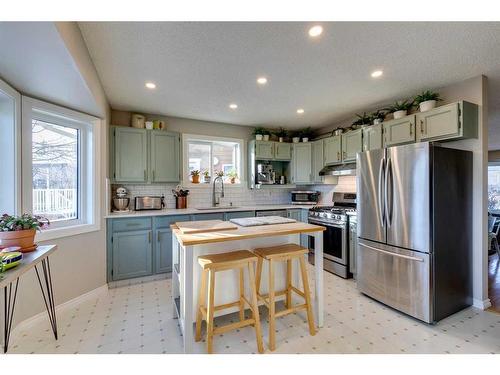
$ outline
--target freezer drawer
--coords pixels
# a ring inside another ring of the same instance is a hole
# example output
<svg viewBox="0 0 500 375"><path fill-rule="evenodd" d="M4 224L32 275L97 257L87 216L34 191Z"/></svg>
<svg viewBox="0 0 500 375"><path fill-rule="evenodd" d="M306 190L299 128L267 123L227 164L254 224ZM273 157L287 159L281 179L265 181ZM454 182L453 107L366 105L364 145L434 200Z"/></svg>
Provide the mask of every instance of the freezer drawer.
<svg viewBox="0 0 500 375"><path fill-rule="evenodd" d="M361 292L373 298L394 308L428 323L432 322L430 290L430 258L428 254L405 250L369 241L358 239L357 264L357 286Z"/></svg>

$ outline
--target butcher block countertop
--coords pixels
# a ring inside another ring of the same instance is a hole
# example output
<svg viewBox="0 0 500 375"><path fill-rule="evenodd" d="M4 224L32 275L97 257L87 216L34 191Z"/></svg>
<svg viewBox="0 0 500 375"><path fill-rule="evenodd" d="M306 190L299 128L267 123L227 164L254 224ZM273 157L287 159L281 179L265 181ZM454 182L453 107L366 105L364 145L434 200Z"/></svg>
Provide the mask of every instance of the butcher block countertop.
<svg viewBox="0 0 500 375"><path fill-rule="evenodd" d="M187 234L180 231L176 224L170 226L179 243L183 246L188 246L213 243L239 240L263 237L289 235L324 231L326 228L322 226L299 222L292 223L244 227L239 226L235 229ZM197 222L191 222L192 225ZM204 221L205 225L208 221Z"/></svg>

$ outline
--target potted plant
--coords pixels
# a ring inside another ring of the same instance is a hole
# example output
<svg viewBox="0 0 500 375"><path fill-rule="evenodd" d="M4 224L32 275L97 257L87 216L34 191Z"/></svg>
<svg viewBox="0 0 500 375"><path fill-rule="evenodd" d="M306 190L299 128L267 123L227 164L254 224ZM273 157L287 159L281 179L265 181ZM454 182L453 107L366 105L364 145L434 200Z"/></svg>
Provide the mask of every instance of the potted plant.
<svg viewBox="0 0 500 375"><path fill-rule="evenodd" d="M269 140L271 133L269 130L265 129L264 128L263 135L263 140L265 141L269 141Z"/></svg>
<svg viewBox="0 0 500 375"><path fill-rule="evenodd" d="M199 182L200 171L198 170L192 170L190 173L192 181L194 184L198 184Z"/></svg>
<svg viewBox="0 0 500 375"><path fill-rule="evenodd" d="M427 90L418 95L414 98L414 103L419 106L419 108L420 112L424 112L432 109L436 107L437 101L441 101L439 93L433 92L429 90Z"/></svg>
<svg viewBox="0 0 500 375"><path fill-rule="evenodd" d="M210 173L209 170L205 170L203 173L204 177L204 183L210 183L211 181L211 177L209 173Z"/></svg>
<svg viewBox="0 0 500 375"><path fill-rule="evenodd" d="M264 133L266 130L264 128L260 127L255 127L253 133L254 136L255 134L255 139L258 140L262 140L263 138Z"/></svg>
<svg viewBox="0 0 500 375"><path fill-rule="evenodd" d="M283 142L284 140L288 135L288 131L282 127L281 127L275 131L274 134L277 138L278 137L279 142Z"/></svg>
<svg viewBox="0 0 500 375"><path fill-rule="evenodd" d="M375 125L382 123L384 121L386 113L385 112L381 110L378 110L374 112L370 116L374 126Z"/></svg>
<svg viewBox="0 0 500 375"><path fill-rule="evenodd" d="M231 184L235 184L236 180L236 179L238 176L238 175L235 169L231 169L227 174L228 177Z"/></svg>
<svg viewBox="0 0 500 375"><path fill-rule="evenodd" d="M354 130L359 128L364 125L370 125L372 120L371 116L367 115L365 111L362 115L357 114L355 115L359 118L352 123L351 128Z"/></svg>
<svg viewBox="0 0 500 375"><path fill-rule="evenodd" d="M404 101L397 101L391 106L387 109L393 114L394 119L399 119L405 117L410 109L413 107L414 103L407 100L402 100Z"/></svg>
<svg viewBox="0 0 500 375"><path fill-rule="evenodd" d="M301 131L293 131L291 134L292 138L292 142L295 143L299 143L300 141Z"/></svg>
<svg viewBox="0 0 500 375"><path fill-rule="evenodd" d="M313 137L313 131L311 127L308 127L304 129L300 132L301 139L302 137L302 142L306 143L307 142L310 140L308 139Z"/></svg>
<svg viewBox="0 0 500 375"><path fill-rule="evenodd" d="M24 214L20 216L12 216L4 213L0 218L0 248L16 246L20 247L20 252L29 252L35 250L36 246L34 242L34 239L36 232L50 225L49 220L38 215Z"/></svg>
<svg viewBox="0 0 500 375"><path fill-rule="evenodd" d="M176 189L172 189L172 192L176 200L176 209L183 209L187 208L187 197L189 194L189 190L185 189L183 189L180 185L176 185Z"/></svg>

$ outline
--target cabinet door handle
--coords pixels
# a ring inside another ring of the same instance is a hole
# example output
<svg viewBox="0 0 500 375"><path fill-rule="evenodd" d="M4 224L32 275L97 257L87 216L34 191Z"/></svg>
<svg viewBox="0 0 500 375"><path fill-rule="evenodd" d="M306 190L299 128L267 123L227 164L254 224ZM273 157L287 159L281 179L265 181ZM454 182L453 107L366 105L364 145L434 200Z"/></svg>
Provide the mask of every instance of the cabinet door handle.
<svg viewBox="0 0 500 375"><path fill-rule="evenodd" d="M424 124L423 120L420 120L420 126L421 134L424 134L424 130L423 126Z"/></svg>
<svg viewBox="0 0 500 375"><path fill-rule="evenodd" d="M160 242L160 233L158 230L157 235L157 242Z"/></svg>
<svg viewBox="0 0 500 375"><path fill-rule="evenodd" d="M343 158L346 159L346 153L347 152L343 151Z"/></svg>
<svg viewBox="0 0 500 375"><path fill-rule="evenodd" d="M337 153L337 160L340 160L341 158L339 150Z"/></svg>
<svg viewBox="0 0 500 375"><path fill-rule="evenodd" d="M150 230L148 233L148 242L151 243L152 237L152 233Z"/></svg>
<svg viewBox="0 0 500 375"><path fill-rule="evenodd" d="M145 168L144 171L144 180L147 180L147 172Z"/></svg>
<svg viewBox="0 0 500 375"><path fill-rule="evenodd" d="M152 173L152 178L154 182L155 179L155 170L153 170Z"/></svg>
<svg viewBox="0 0 500 375"><path fill-rule="evenodd" d="M410 135L413 135L413 126L411 125L413 125L410 121Z"/></svg>

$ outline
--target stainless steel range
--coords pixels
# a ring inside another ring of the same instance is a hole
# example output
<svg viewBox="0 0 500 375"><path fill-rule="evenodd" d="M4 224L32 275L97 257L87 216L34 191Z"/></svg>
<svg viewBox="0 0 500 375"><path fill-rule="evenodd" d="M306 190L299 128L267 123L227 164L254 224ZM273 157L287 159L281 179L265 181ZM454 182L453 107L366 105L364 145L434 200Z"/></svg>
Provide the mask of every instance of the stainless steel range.
<svg viewBox="0 0 500 375"><path fill-rule="evenodd" d="M349 278L353 276L353 272L351 263L354 258L352 251L350 249L349 222L356 214L356 194L350 193L333 193L333 206L316 206L309 210L308 222L312 224L318 224L327 228L323 233L324 265L324 269L344 278ZM313 265L314 257L314 238L310 237L309 242L309 261Z"/></svg>

